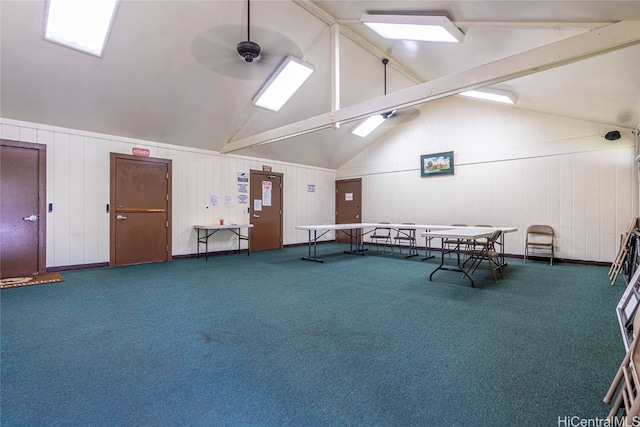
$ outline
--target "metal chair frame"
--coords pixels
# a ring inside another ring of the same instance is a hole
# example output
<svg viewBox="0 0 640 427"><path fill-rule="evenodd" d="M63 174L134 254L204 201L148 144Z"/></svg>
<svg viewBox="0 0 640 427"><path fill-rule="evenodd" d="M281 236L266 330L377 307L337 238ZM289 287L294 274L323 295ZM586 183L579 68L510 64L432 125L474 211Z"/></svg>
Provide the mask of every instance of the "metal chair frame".
<svg viewBox="0 0 640 427"><path fill-rule="evenodd" d="M376 251L378 251L380 241L384 242L383 243L383 254L386 253L386 249L388 246L391 250L391 253L393 253L393 246L391 234L392 227L384 227L390 224L389 222L379 222L377 227L373 231L369 238L369 249L372 244L376 243Z"/></svg>
<svg viewBox="0 0 640 427"><path fill-rule="evenodd" d="M536 224L528 226L527 231L525 245L524 262L526 263L527 259L532 255L547 254L550 258L550 265L553 265L553 262L555 254L555 233L553 227L547 225ZM536 240L538 239L544 239L542 240Z"/></svg>
<svg viewBox="0 0 640 427"><path fill-rule="evenodd" d="M468 249L466 252L468 258L464 263L470 262L471 264L466 273L471 274L476 270L483 260L487 261L491 270L494 281L497 282L496 270L499 272L501 277L504 278L504 276L501 263L499 258L500 256L499 252L495 250L495 245L501 234L501 230L495 230L492 235L487 238L486 243L480 245L480 249Z"/></svg>

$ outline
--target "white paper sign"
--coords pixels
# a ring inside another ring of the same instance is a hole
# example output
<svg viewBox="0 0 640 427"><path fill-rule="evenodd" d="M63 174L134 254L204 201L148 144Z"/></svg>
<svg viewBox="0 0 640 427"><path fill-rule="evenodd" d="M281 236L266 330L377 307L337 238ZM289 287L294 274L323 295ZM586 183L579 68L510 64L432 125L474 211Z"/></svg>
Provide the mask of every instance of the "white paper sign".
<svg viewBox="0 0 640 427"><path fill-rule="evenodd" d="M353 193L345 193L345 201L353 201Z"/></svg>
<svg viewBox="0 0 640 427"><path fill-rule="evenodd" d="M254 199L254 211L262 211L262 200L260 199Z"/></svg>
<svg viewBox="0 0 640 427"><path fill-rule="evenodd" d="M210 206L214 206L214 207L218 205L218 197L219 196L211 194L213 195L210 195L210 201L209 199Z"/></svg>
<svg viewBox="0 0 640 427"><path fill-rule="evenodd" d="M271 206L272 185L272 181L262 181L262 205L265 206Z"/></svg>

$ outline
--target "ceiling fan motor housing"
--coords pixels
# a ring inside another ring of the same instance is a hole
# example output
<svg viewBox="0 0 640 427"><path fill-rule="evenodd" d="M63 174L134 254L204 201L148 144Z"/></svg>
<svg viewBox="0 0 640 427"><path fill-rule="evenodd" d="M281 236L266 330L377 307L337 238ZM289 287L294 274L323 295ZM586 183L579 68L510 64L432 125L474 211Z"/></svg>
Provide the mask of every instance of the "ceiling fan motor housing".
<svg viewBox="0 0 640 427"><path fill-rule="evenodd" d="M260 47L257 43L248 40L238 43L237 48L238 53L244 58L246 62L252 62L255 58L259 56L261 50Z"/></svg>

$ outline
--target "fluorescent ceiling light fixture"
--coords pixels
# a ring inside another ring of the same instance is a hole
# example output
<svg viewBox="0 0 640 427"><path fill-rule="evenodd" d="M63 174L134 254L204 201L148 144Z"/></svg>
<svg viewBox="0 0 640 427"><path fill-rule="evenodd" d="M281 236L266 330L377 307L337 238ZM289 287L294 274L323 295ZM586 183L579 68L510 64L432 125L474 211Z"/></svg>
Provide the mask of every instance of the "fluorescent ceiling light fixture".
<svg viewBox="0 0 640 427"><path fill-rule="evenodd" d="M44 39L52 41L96 56L101 57L115 12L118 0L49 0L44 32Z"/></svg>
<svg viewBox="0 0 640 427"><path fill-rule="evenodd" d="M279 111L281 108L302 85L314 71L313 66L299 59L292 56L288 56L259 92L253 100L254 105L274 111Z"/></svg>
<svg viewBox="0 0 640 427"><path fill-rule="evenodd" d="M370 28L384 38L391 39L445 42L458 43L462 42L464 35L446 16L400 15L387 15L365 14L361 16L361 22Z"/></svg>
<svg viewBox="0 0 640 427"><path fill-rule="evenodd" d="M386 120L382 115L376 115L368 118L356 126L351 132L353 134L361 137L365 137L371 133L374 130L381 124Z"/></svg>
<svg viewBox="0 0 640 427"><path fill-rule="evenodd" d="M496 89L486 88L482 88L484 89L479 89L462 92L459 94L463 96L469 97L501 103L509 104L514 105L518 100L515 94L509 91Z"/></svg>

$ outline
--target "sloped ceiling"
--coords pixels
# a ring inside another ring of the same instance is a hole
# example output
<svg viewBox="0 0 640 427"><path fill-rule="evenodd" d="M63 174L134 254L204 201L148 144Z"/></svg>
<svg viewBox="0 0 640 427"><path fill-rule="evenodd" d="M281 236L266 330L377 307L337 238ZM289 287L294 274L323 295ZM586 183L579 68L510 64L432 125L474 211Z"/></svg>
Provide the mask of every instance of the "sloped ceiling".
<svg viewBox="0 0 640 427"><path fill-rule="evenodd" d="M263 53L254 63L246 63L235 51L237 43L247 39L247 1L144 1L122 0L102 59L42 40L46 1L0 1L0 117L224 152L236 142L274 129L304 122L332 111L333 104L342 108L376 102L384 95L383 56L390 59L387 76L387 94L469 70L617 22L633 20L640 38L640 1L304 1L260 0L251 2L251 40L260 44ZM583 58L563 66L506 81L493 86L514 91L520 98L516 107L607 124L612 127L635 128L640 122L640 45L632 43L625 47ZM336 169L394 126L407 125L420 114L419 105L403 110L366 139L348 133L354 123L297 135L293 133L268 144L234 149L233 153ZM466 35L462 44L395 42L380 38L359 22L362 13L445 13ZM278 113L252 106L252 99L283 58L290 53L313 64L316 72Z"/></svg>

